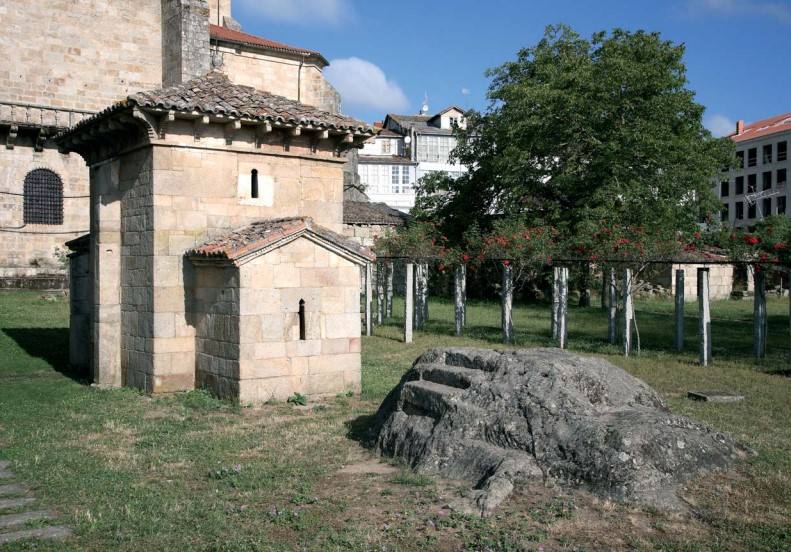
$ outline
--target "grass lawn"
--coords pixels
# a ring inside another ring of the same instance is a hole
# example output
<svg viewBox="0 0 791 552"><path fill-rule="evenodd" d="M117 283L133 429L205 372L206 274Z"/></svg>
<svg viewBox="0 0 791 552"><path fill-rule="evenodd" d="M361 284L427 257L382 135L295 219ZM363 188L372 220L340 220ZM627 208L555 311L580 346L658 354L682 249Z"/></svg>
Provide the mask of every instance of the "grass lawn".
<svg viewBox="0 0 791 552"><path fill-rule="evenodd" d="M521 489L487 520L447 513L442 507L465 486L376 463L368 451L348 435L371 415L414 358L429 346L498 346L499 310L495 303L472 303L467 313L470 326L464 339L452 337L452 304L441 300L431 303L431 321L410 346L400 343L399 319L376 329L376 337L363 339L363 396L337 398L306 408L280 404L250 408L216 400L200 391L153 398L128 389L99 390L76 380L68 371L68 305L62 296L50 302L31 292L0 293L0 459L12 460L11 468L39 497L37 508L52 508L76 535L63 542L17 543L6 548L17 550L345 550L532 550L542 546L544 550L791 550L791 380L788 376L790 345L787 300L770 299L769 356L758 365L751 357L751 301L713 303L714 364L706 369L696 365L696 305L688 304L687 349L683 355L669 353L674 328L670 301L638 301L637 315L643 347L640 358L623 359L616 348L603 344L607 323L599 308L570 310L570 349L605 356L662 392L675 412L693 416L734 435L757 450L758 456L729 473L703 476L690 483L684 493L690 511L673 514L602 501L580 491L537 484ZM514 308L518 346L549 346L549 307L533 305ZM745 402L724 405L690 402L684 395L690 389L726 389L746 395Z"/></svg>

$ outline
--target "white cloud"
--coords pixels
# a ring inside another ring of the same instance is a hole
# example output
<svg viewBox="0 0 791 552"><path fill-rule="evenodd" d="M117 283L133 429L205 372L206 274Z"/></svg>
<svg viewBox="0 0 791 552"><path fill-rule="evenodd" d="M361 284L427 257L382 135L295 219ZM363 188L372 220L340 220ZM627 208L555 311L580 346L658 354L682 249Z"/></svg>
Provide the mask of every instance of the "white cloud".
<svg viewBox="0 0 791 552"><path fill-rule="evenodd" d="M691 10L695 13L707 13L726 16L747 15L754 15L768 17L772 18L784 23L791 23L791 4L784 2L769 0L688 0L688 4Z"/></svg>
<svg viewBox="0 0 791 552"><path fill-rule="evenodd" d="M325 76L341 95L343 104L356 107L374 109L384 111L398 111L406 109L409 105L408 99L398 84L388 78L379 66L368 61L354 57L331 60L330 65L324 71Z"/></svg>
<svg viewBox="0 0 791 552"><path fill-rule="evenodd" d="M465 96L469 96L471 92L469 88L464 87L464 88L461 89L461 94Z"/></svg>
<svg viewBox="0 0 791 552"><path fill-rule="evenodd" d="M715 136L719 137L726 136L733 133L735 130L735 122L723 115L719 114L712 114L704 117L704 126Z"/></svg>
<svg viewBox="0 0 791 552"><path fill-rule="evenodd" d="M353 18L354 10L349 0L237 0L248 13L270 20L304 25L316 23L322 23L336 26Z"/></svg>

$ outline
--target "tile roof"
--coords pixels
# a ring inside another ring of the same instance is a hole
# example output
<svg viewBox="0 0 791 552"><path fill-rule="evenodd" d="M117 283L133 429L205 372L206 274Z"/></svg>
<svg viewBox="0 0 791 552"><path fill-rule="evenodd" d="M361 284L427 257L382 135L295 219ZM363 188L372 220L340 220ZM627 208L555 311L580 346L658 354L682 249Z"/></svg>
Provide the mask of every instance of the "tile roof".
<svg viewBox="0 0 791 552"><path fill-rule="evenodd" d="M261 37L213 24L210 24L209 28L210 32L210 38L214 40L228 42L266 49L301 56L317 58L324 65L330 65L320 52L313 50L296 47Z"/></svg>
<svg viewBox="0 0 791 552"><path fill-rule="evenodd" d="M383 203L375 203L364 201L344 201L343 208L343 223L357 225L364 224L377 225L400 226L404 225L409 219L409 215L390 207Z"/></svg>
<svg viewBox="0 0 791 552"><path fill-rule="evenodd" d="M397 124L406 129L410 127L414 128L417 134L442 135L453 135L452 129L443 129L429 123L434 120L439 116L427 116L419 115L413 116L393 114L389 114L386 116L396 122Z"/></svg>
<svg viewBox="0 0 791 552"><path fill-rule="evenodd" d="M741 142L785 131L791 131L791 113L786 113L745 125L743 132L737 134L735 133L729 136L735 142Z"/></svg>
<svg viewBox="0 0 791 552"><path fill-rule="evenodd" d="M183 112L197 112L216 115L308 125L343 130L368 132L373 133L373 127L364 122L318 109L284 97L257 90L255 88L232 83L226 75L219 71L212 71L203 76L175 86L157 90L139 92L128 96L128 102L145 108L158 108Z"/></svg>
<svg viewBox="0 0 791 552"><path fill-rule="evenodd" d="M245 259L266 248L265 253L304 235L340 248L359 260L374 261L376 256L368 249L351 240L314 223L310 217L291 217L287 218L261 220L208 241L202 245L190 250L186 253L189 258L199 260L231 261L235 264L243 264Z"/></svg>

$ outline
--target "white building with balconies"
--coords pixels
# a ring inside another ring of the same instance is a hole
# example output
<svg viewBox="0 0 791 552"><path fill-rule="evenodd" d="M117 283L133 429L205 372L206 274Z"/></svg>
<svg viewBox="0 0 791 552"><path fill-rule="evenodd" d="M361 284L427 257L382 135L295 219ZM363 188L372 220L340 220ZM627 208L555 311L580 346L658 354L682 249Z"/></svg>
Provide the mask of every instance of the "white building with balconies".
<svg viewBox="0 0 791 552"><path fill-rule="evenodd" d="M788 148L791 141L791 112L746 125L740 120L737 124L736 132L729 137L736 143L737 166L725 173L718 183L716 192L722 204L721 220L737 227L742 226L750 227L768 215L788 215L789 189L787 185L791 162L788 155Z"/></svg>

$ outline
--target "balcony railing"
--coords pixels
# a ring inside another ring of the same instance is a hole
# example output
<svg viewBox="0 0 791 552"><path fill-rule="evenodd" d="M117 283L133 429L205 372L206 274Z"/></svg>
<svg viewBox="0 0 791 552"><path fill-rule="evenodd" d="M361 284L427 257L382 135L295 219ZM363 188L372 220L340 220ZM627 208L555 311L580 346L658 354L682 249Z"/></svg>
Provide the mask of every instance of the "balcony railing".
<svg viewBox="0 0 791 552"><path fill-rule="evenodd" d="M0 124L44 128L65 129L96 113L91 111L24 103L4 101L0 99Z"/></svg>

